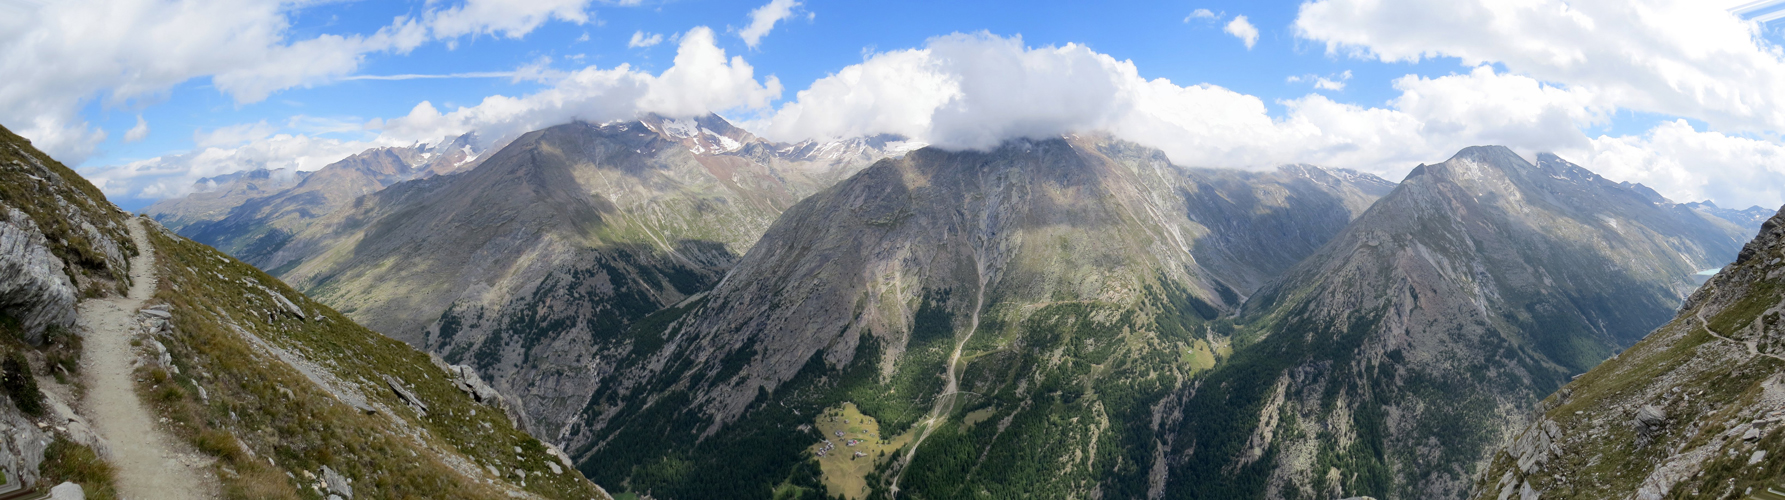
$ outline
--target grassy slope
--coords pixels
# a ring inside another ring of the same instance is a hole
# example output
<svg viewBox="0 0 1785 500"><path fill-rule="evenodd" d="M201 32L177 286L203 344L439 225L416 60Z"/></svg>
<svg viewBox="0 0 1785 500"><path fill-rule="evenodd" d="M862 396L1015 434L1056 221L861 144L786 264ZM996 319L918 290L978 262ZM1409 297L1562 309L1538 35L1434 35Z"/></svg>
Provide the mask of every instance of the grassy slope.
<svg viewBox="0 0 1785 500"><path fill-rule="evenodd" d="M176 375L146 370L142 389L174 431L202 450L219 458L216 469L228 496L236 498L320 498L304 474L326 465L354 479L354 493L366 498L500 498L503 489L484 483L490 466L501 472L501 480L548 498L595 498L601 495L573 469L553 475L546 463L555 460L538 441L513 428L499 410L478 405L452 386L445 373L419 351L358 326L336 312L311 301L259 270L184 238L152 231L162 279L155 301L172 305L174 333L161 337L180 369ZM341 403L288 365L275 362L235 331L230 324L256 333L266 342L302 356L358 389L372 404L386 410L370 416ZM411 390L431 407L425 417L407 406L383 383L381 375L392 375L413 386ZM481 470L476 478L465 477L435 456L469 456ZM271 289L298 303L310 318L305 321L285 312L263 289ZM513 472L526 471L525 480Z"/></svg>
<svg viewBox="0 0 1785 500"><path fill-rule="evenodd" d="M1785 427L1766 424L1768 414L1777 415L1782 360L1745 354L1747 347L1711 336L1700 317L1718 332L1742 341L1759 340L1761 351L1777 354L1781 334L1780 248L1751 245L1758 255L1728 267L1696 294L1677 318L1625 352L1591 370L1544 400L1544 420L1554 421L1561 436L1558 453L1528 473L1518 470L1517 459L1508 451L1497 452L1492 466L1478 479L1475 498L1496 498L1508 483L1518 486L1528 483L1545 498L1607 498L1633 495L1660 465L1696 451L1708 452L1698 468L1689 471L1665 498L1742 498L1748 489L1779 485L1785 476ZM1635 423L1635 410L1645 404L1663 409L1669 422L1658 431L1645 431ZM1743 427L1759 421L1760 433L1754 441L1739 439ZM1755 450L1771 450L1762 460L1749 464Z"/></svg>

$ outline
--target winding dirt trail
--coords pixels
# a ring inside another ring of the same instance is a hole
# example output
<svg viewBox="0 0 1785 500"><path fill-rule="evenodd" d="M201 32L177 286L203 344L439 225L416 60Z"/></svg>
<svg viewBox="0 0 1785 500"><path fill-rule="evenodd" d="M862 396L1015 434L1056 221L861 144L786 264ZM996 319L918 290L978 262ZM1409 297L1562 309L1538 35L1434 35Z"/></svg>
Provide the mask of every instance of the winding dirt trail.
<svg viewBox="0 0 1785 500"><path fill-rule="evenodd" d="M141 329L135 313L154 292L157 285L153 250L140 221L133 218L129 222L130 235L142 253L130 261L132 285L128 296L86 300L79 304L79 321L85 332L82 366L87 392L82 403L96 431L108 444L110 461L117 470L117 485L121 498L131 500L170 499L201 499L217 497L214 480L208 478L208 460L177 445L176 441L156 427L156 420L135 393L132 365L135 357L129 340Z"/></svg>
<svg viewBox="0 0 1785 500"><path fill-rule="evenodd" d="M1760 352L1757 347L1757 343L1753 341L1744 342L1735 340L1717 332L1710 326L1710 322L1704 317L1704 307L1702 306L1695 311L1694 316L1708 333L1714 337L1721 340L1732 343L1745 346L1751 357L1756 356L1764 356L1773 358L1781 361L1785 361L1785 357L1773 354Z"/></svg>

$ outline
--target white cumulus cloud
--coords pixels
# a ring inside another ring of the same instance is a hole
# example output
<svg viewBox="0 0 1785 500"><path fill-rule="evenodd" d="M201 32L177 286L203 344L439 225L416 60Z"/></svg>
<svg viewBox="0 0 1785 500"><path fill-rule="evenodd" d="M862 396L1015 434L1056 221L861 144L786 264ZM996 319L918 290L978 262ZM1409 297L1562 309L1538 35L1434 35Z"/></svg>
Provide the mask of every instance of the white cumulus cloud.
<svg viewBox="0 0 1785 500"><path fill-rule="evenodd" d="M1725 130L1785 131L1785 57L1778 46L1763 41L1761 25L1738 18L1716 2L1697 0L1462 0L1442 3L1417 0L1317 0L1304 3L1294 24L1299 37L1326 44L1327 51L1388 62L1411 61L1435 57L1455 57L1470 66L1496 62L1513 72L1564 85L1594 88L1622 108L1699 119Z"/></svg>
<svg viewBox="0 0 1785 500"><path fill-rule="evenodd" d="M791 16L794 9L802 4L796 0L772 0L768 3L751 11L750 15L751 21L749 25L739 32L739 36L744 40L749 47L755 48L763 37L770 33L776 23Z"/></svg>
<svg viewBox="0 0 1785 500"><path fill-rule="evenodd" d="M1243 41L1248 50L1252 49L1260 35L1257 28L1249 22L1246 16L1242 15L1238 15L1223 28L1225 32L1236 37Z"/></svg>
<svg viewBox="0 0 1785 500"><path fill-rule="evenodd" d="M1577 161L1610 178L1641 183L1656 188L1677 201L1713 200L1724 207L1737 208L1759 205L1769 209L1777 208L1785 197L1785 147L1777 142L1697 130L1682 119L1663 123L1638 136L1600 137L1592 139L1590 149Z"/></svg>
<svg viewBox="0 0 1785 500"><path fill-rule="evenodd" d="M282 89L324 84L352 75L370 53L405 53L431 40L483 34L519 38L551 20L579 23L591 22L590 0L477 0L426 2L423 12L413 17L398 17L371 33L302 35L292 29L292 16L314 3L277 0L62 0L47 2L0 2L0 76L0 121L59 160L75 165L85 160L108 135L80 118L80 109L98 99L107 107L140 100L156 100L181 82L203 78L238 104L257 102Z"/></svg>

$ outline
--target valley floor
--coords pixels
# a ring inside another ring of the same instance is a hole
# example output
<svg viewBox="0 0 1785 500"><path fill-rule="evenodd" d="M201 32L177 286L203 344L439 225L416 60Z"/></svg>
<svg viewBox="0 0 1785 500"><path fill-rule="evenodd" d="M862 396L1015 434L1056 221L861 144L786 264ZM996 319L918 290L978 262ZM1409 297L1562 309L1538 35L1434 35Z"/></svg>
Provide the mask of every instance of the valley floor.
<svg viewBox="0 0 1785 500"><path fill-rule="evenodd" d="M129 220L130 233L141 253L131 261L132 286L128 296L85 300L79 306L80 322L85 333L83 359L87 390L82 405L109 449L108 459L117 470L117 484L121 498L136 499L216 498L216 481L205 472L211 459L184 449L157 427L154 418L134 390L133 360L137 357L130 342L139 328L135 317L143 302L154 294L157 284L153 249L140 222Z"/></svg>

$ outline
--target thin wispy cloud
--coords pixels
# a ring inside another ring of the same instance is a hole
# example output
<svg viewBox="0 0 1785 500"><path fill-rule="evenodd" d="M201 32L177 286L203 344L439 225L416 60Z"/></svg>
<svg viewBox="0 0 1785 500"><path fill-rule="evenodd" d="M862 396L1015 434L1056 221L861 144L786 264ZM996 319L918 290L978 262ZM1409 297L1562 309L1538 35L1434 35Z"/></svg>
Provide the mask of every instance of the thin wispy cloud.
<svg viewBox="0 0 1785 500"><path fill-rule="evenodd" d="M1183 22L1187 23L1193 20L1213 20L1218 19L1223 16L1205 8L1200 8L1194 10L1190 15L1185 18Z"/></svg>
<svg viewBox="0 0 1785 500"><path fill-rule="evenodd" d="M795 0L770 0L772 1L750 12L751 24L739 32L739 35L751 49L757 47L761 39L771 31L776 23L791 16L795 8L799 7L801 3Z"/></svg>
<svg viewBox="0 0 1785 500"><path fill-rule="evenodd" d="M1288 76L1286 80L1289 83L1311 82L1315 89L1323 90L1338 91L1344 90L1346 86L1346 82L1352 78L1352 73L1349 69L1341 73L1325 77L1313 74Z"/></svg>
<svg viewBox="0 0 1785 500"><path fill-rule="evenodd" d="M1729 12L1745 19L1762 23L1766 23L1785 18L1785 0L1759 0L1730 8Z"/></svg>
<svg viewBox="0 0 1785 500"><path fill-rule="evenodd" d="M406 74L384 75L353 75L340 78L345 81L365 80L392 81L427 79L483 78L513 78L520 74L514 71L500 71L498 72L473 72L438 74Z"/></svg>
<svg viewBox="0 0 1785 500"><path fill-rule="evenodd" d="M664 39L663 34L651 33L646 33L642 31L635 31L628 43L628 48L641 48L650 47L661 43Z"/></svg>

